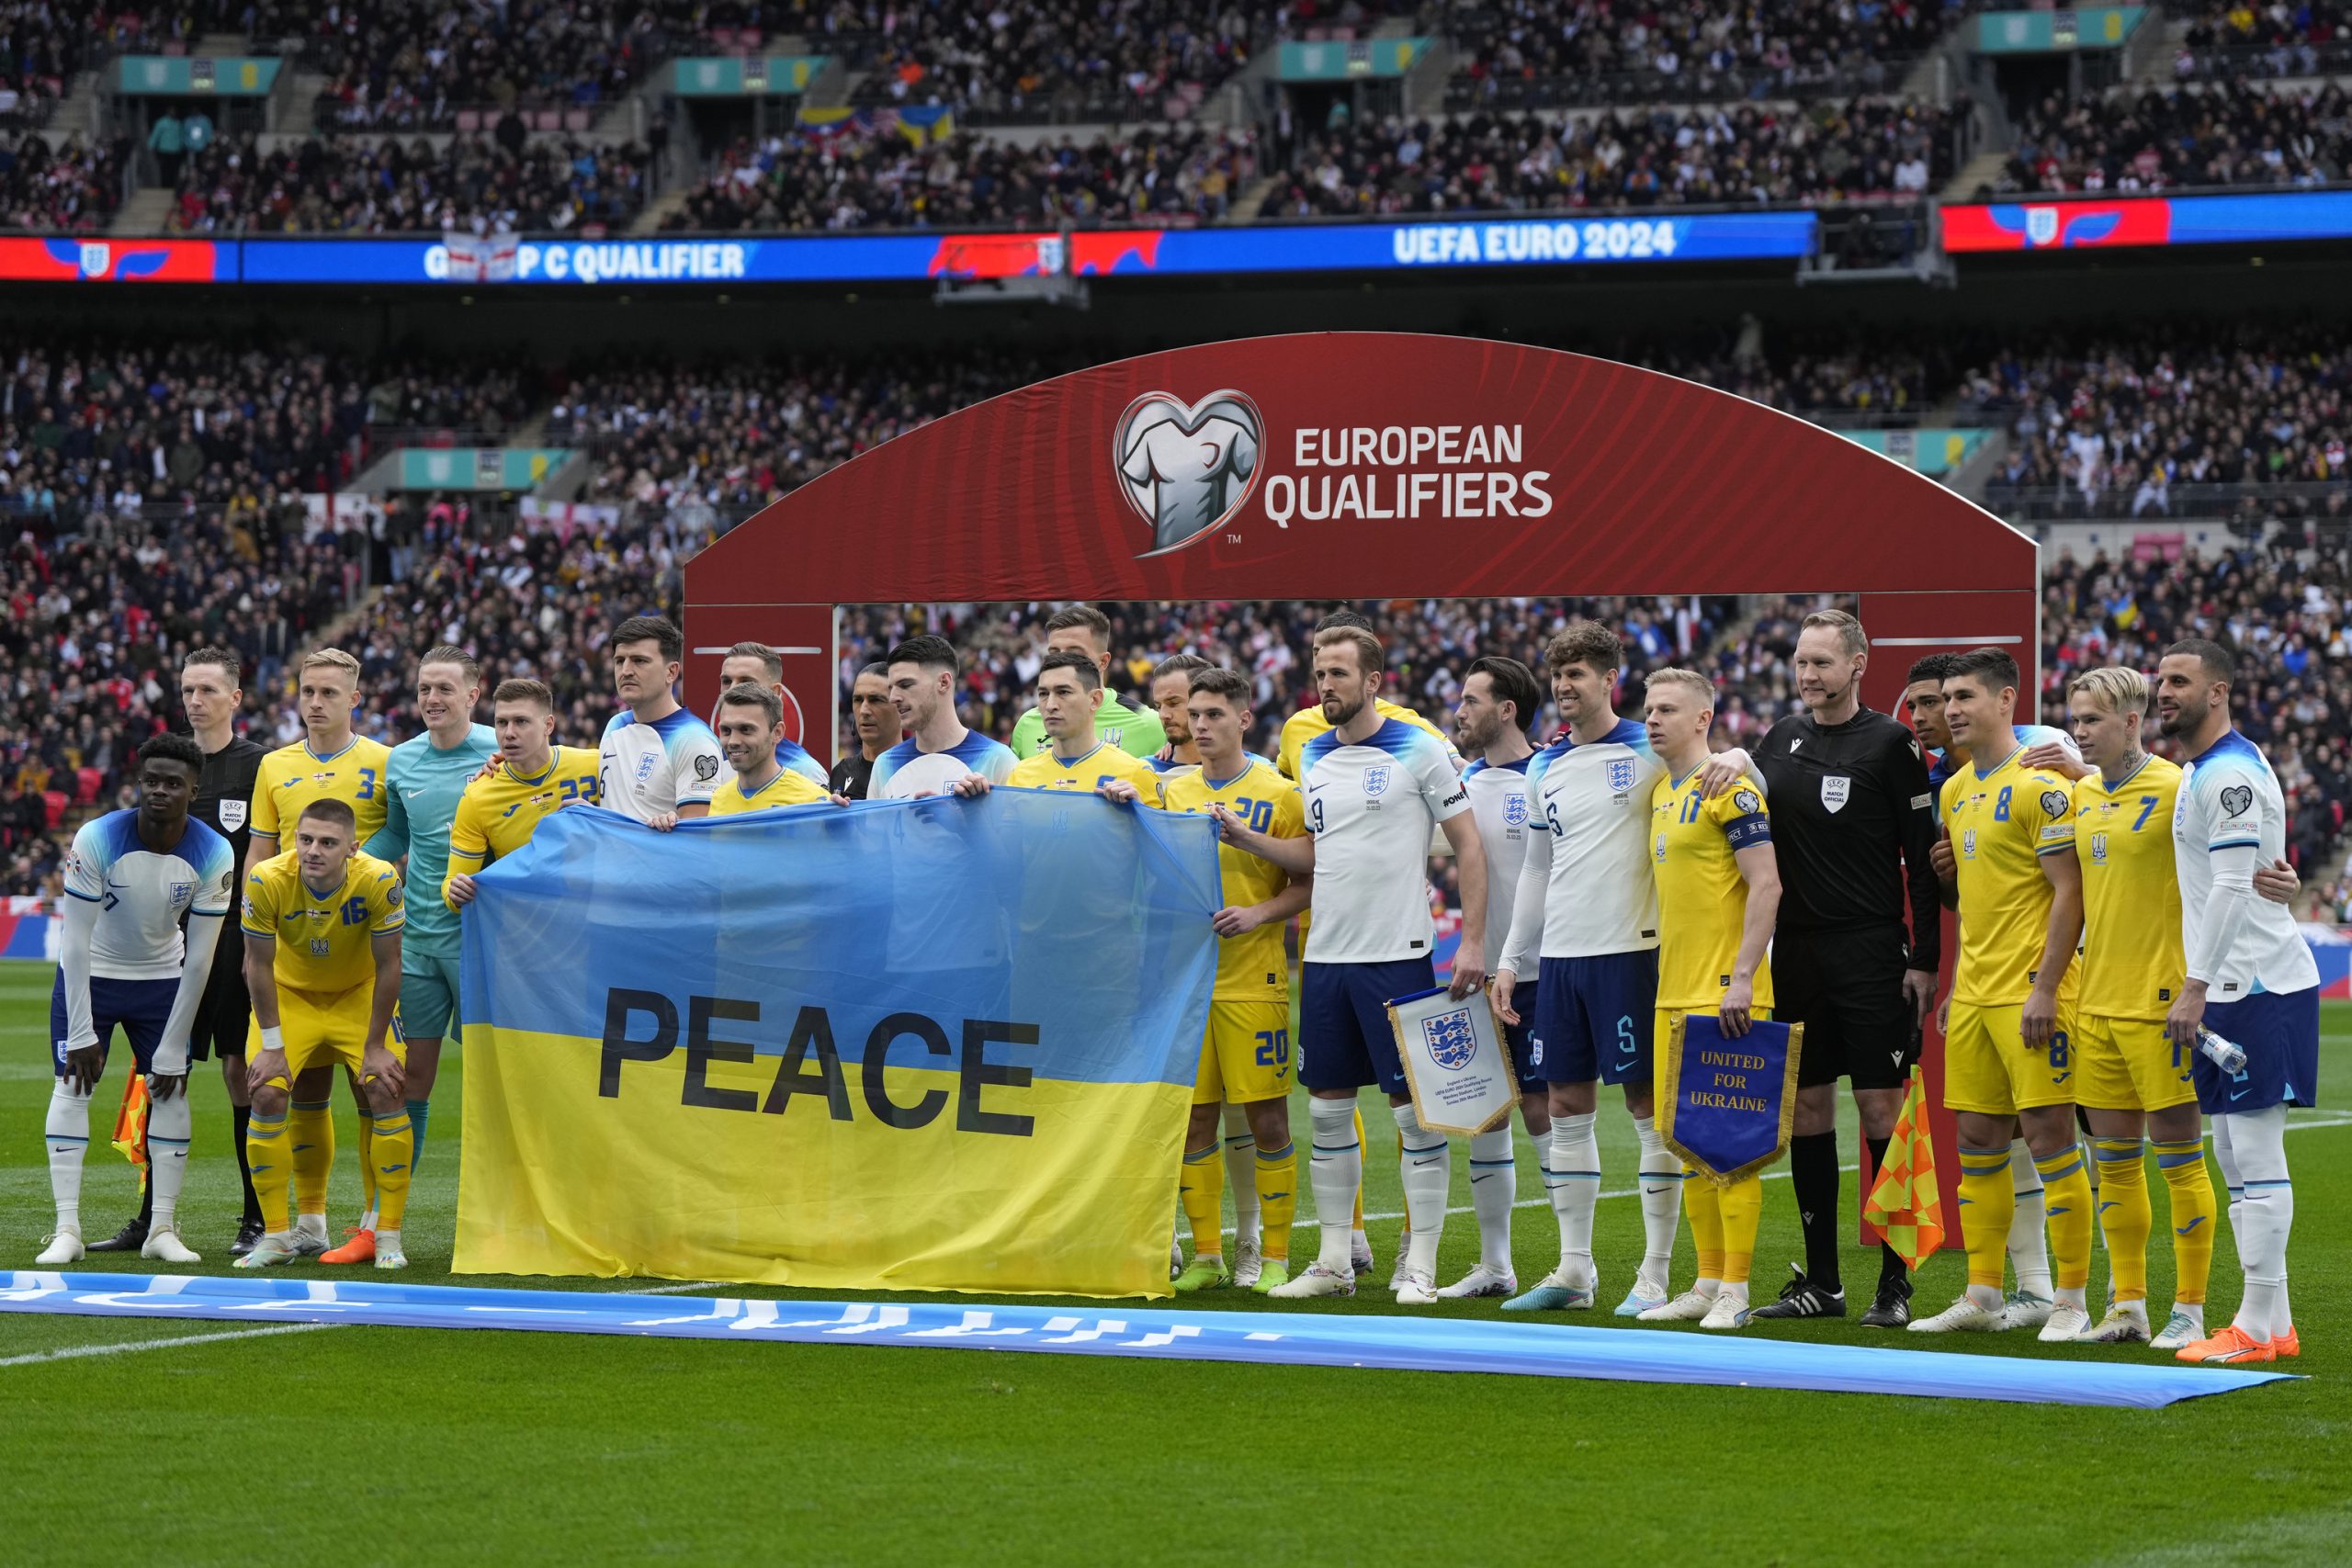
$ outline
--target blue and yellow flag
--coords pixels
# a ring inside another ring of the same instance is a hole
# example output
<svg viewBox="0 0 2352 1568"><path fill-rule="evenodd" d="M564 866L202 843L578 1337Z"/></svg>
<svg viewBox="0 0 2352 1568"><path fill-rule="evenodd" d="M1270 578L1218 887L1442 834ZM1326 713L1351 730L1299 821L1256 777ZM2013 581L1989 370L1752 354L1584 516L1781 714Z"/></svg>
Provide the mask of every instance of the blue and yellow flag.
<svg viewBox="0 0 2352 1568"><path fill-rule="evenodd" d="M455 1271L711 1279L802 1286L1111 1295L1163 1295L1183 1134L1216 963L1211 919L1222 901L1213 823L1064 794L998 791L983 798L816 805L684 824L666 835L603 809L573 806L548 818L527 848L490 866L464 919L465 1116Z"/></svg>

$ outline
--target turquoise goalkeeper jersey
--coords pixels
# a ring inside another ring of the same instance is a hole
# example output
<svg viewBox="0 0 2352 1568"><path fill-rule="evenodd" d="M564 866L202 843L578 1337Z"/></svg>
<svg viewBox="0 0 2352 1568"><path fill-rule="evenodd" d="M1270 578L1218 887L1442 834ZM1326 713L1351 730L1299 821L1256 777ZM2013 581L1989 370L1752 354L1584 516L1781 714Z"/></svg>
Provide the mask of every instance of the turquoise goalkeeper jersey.
<svg viewBox="0 0 2352 1568"><path fill-rule="evenodd" d="M420 734L393 749L387 770L387 818L385 826L366 846L367 852L383 860L408 857L406 881L410 886L436 890L446 878L452 825L466 785L499 750L494 732L487 726L476 724L460 745L445 750L435 746L429 734ZM459 954L459 917L437 897L427 896L410 899L403 951L454 959Z"/></svg>

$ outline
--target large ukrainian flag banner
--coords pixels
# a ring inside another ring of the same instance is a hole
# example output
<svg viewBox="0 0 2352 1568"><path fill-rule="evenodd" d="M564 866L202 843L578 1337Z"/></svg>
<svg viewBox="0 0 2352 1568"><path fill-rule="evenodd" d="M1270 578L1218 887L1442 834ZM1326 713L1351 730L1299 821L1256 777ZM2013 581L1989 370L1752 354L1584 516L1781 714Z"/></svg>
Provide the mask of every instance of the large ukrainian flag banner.
<svg viewBox="0 0 2352 1568"><path fill-rule="evenodd" d="M1217 960L1210 919L1222 902L1213 822L1065 794L1003 790L980 798L816 806L685 824L666 835L600 808L571 807L548 818L526 851L491 865L463 921L464 1125L455 1270L461 1273L650 1275L826 1288L945 1289L1001 1294L1162 1295L1189 1100Z"/></svg>

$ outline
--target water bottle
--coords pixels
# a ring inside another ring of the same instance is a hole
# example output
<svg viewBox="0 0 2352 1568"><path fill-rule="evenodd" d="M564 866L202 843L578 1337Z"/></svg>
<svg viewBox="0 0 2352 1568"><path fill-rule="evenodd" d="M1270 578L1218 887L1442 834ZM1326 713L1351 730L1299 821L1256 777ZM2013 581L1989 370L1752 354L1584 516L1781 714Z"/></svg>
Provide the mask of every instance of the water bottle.
<svg viewBox="0 0 2352 1568"><path fill-rule="evenodd" d="M2198 1049L2223 1073L2234 1076L2245 1068L2247 1055L2240 1046L2200 1026L2197 1037Z"/></svg>

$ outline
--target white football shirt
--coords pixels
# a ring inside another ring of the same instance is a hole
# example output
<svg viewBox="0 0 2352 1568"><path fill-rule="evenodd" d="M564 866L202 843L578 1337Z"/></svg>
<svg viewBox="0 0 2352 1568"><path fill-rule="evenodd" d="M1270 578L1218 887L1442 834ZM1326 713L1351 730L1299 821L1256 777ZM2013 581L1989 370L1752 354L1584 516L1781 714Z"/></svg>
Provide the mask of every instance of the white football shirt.
<svg viewBox="0 0 2352 1568"><path fill-rule="evenodd" d="M67 895L99 906L91 942L90 972L94 978L148 980L180 978L184 956L181 915L223 918L231 906L234 856L226 838L191 816L177 845L166 853L151 851L140 838L137 809L125 809L91 819L77 831L64 864L64 887Z"/></svg>
<svg viewBox="0 0 2352 1568"><path fill-rule="evenodd" d="M641 821L691 804L709 804L727 773L720 747L707 725L681 707L651 724L638 721L630 710L623 710L609 720L600 746L601 805Z"/></svg>
<svg viewBox="0 0 2352 1568"><path fill-rule="evenodd" d="M2288 906L2261 897L2251 889L2252 872L2284 857L2286 813L2281 788L2266 757L2254 743L2233 728L2188 764L2177 792L2173 830L2188 977L2206 980L2210 1003L2227 1003L2261 992L2297 992L2319 985L2317 966ZM2225 951L2205 953L2200 945L2217 883L2243 905Z"/></svg>
<svg viewBox="0 0 2352 1568"><path fill-rule="evenodd" d="M1489 765L1483 758L1471 762L1462 776L1484 848L1487 870L1487 905L1485 959L1489 971L1498 965L1511 921L1514 895L1532 835L1527 773L1532 756L1508 764Z"/></svg>
<svg viewBox="0 0 2352 1568"><path fill-rule="evenodd" d="M1656 890L1647 839L1653 787L1664 772L1642 724L1623 718L1603 740L1583 745L1566 737L1529 759L1526 787L1529 807L1539 828L1527 848L1500 964L1522 980L1534 975L1538 957L1582 957L1653 949L1658 945Z"/></svg>
<svg viewBox="0 0 2352 1568"><path fill-rule="evenodd" d="M978 773L994 784L1003 784L1016 761L1011 750L1000 741L968 729L956 745L937 752L923 752L911 736L882 752L875 761L867 786L868 799L911 799L919 795L945 794L966 776Z"/></svg>
<svg viewBox="0 0 2352 1568"><path fill-rule="evenodd" d="M1470 808L1466 792L1442 742L1426 731L1390 718L1363 742L1343 743L1335 729L1309 739L1301 755L1306 825L1316 839L1313 902L1305 958L1315 963L1380 963L1432 955L1435 940L1426 868L1432 827Z"/></svg>

